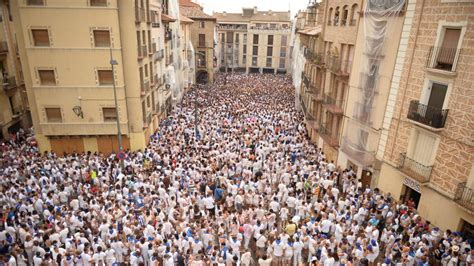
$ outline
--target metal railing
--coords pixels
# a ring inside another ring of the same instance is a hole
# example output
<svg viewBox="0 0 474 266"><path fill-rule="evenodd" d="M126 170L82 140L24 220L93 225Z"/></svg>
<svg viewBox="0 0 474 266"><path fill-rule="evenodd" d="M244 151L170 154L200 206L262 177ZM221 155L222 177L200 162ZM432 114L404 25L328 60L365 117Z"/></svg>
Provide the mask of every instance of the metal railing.
<svg viewBox="0 0 474 266"><path fill-rule="evenodd" d="M135 10L135 22L140 23L140 22L144 22L146 18L146 13L145 9L136 7Z"/></svg>
<svg viewBox="0 0 474 266"><path fill-rule="evenodd" d="M458 55L461 49L445 47L440 47L432 46L429 53L426 67L430 68L453 72L455 71L455 67L457 60Z"/></svg>
<svg viewBox="0 0 474 266"><path fill-rule="evenodd" d="M8 45L6 41L2 41L1 43L0 41L0 53L4 53L8 52Z"/></svg>
<svg viewBox="0 0 474 266"><path fill-rule="evenodd" d="M420 163L413 159L408 157L405 153L400 153L400 162L398 168L404 173L417 181L422 184L427 183L430 181L431 174L432 172L433 166L427 166Z"/></svg>
<svg viewBox="0 0 474 266"><path fill-rule="evenodd" d="M247 25L242 24L236 25L231 24L225 25L219 24L221 25L216 25L216 28L220 30L247 30Z"/></svg>
<svg viewBox="0 0 474 266"><path fill-rule="evenodd" d="M352 65L352 60L340 60L340 58L338 57L332 56L328 58L329 68L329 69L335 73L340 75L349 76L351 71Z"/></svg>
<svg viewBox="0 0 474 266"><path fill-rule="evenodd" d="M138 46L138 56L139 58L143 58L147 56L148 54L147 50L147 46L145 45L142 45Z"/></svg>
<svg viewBox="0 0 474 266"><path fill-rule="evenodd" d="M331 146L338 146L339 144L338 137L334 135L331 129L330 130L330 125L325 124L321 124L318 132L324 140L325 142Z"/></svg>
<svg viewBox="0 0 474 266"><path fill-rule="evenodd" d="M467 187L467 182L463 182L458 184L454 197L454 201L461 206L469 210L470 211L474 211L474 189Z"/></svg>
<svg viewBox="0 0 474 266"><path fill-rule="evenodd" d="M343 100L339 99L335 99L337 98L331 95L325 94L324 93L323 104L326 105L326 108L329 112L337 114L342 114L343 112L342 105L343 107Z"/></svg>
<svg viewBox="0 0 474 266"><path fill-rule="evenodd" d="M146 92L149 91L150 87L150 82L148 81L143 81L145 82L141 82L141 88L142 92Z"/></svg>
<svg viewBox="0 0 474 266"><path fill-rule="evenodd" d="M161 49L157 51L156 52L154 55L154 59L155 61L159 61L163 59L164 57L164 49Z"/></svg>
<svg viewBox="0 0 474 266"><path fill-rule="evenodd" d="M15 77L9 77L5 78L5 76L2 80L2 85L4 90L8 90L17 87L17 85Z"/></svg>
<svg viewBox="0 0 474 266"><path fill-rule="evenodd" d="M407 116L408 120L409 119L428 126L439 129L444 128L449 110L447 109L442 109L423 104L419 103L420 102L416 100L412 100L410 104Z"/></svg>

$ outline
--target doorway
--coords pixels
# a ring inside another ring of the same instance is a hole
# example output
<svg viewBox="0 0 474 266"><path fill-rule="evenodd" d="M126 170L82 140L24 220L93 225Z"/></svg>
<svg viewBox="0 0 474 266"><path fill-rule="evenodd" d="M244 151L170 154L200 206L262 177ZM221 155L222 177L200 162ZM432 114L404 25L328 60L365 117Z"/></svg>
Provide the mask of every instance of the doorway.
<svg viewBox="0 0 474 266"><path fill-rule="evenodd" d="M365 189L367 187L371 187L372 177L373 173L370 171L366 169L364 169L362 170L361 181L362 185Z"/></svg>
<svg viewBox="0 0 474 266"><path fill-rule="evenodd" d="M468 242L472 242L470 241L474 240L474 225L462 219L461 220L461 227L460 232L464 239L468 240Z"/></svg>
<svg viewBox="0 0 474 266"><path fill-rule="evenodd" d="M426 113L426 117L428 124L437 127L441 125L443 115L442 111L448 87L447 85L438 83L432 83L431 89L427 105Z"/></svg>
<svg viewBox="0 0 474 266"><path fill-rule="evenodd" d="M421 195L420 193L410 187L403 185L403 188L404 192L402 191L401 199L404 204L407 204L409 201L412 202L414 210L415 208L416 210L418 206L420 201Z"/></svg>

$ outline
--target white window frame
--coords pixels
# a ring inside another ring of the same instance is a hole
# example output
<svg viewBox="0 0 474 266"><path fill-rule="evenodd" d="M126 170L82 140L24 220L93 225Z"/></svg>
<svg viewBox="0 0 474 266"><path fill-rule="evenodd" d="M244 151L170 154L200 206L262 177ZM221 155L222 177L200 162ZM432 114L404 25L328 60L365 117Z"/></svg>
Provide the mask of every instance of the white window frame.
<svg viewBox="0 0 474 266"><path fill-rule="evenodd" d="M450 79L428 74L426 78L425 79L419 101L422 105L423 104L427 105L430 97L432 84L435 83L444 84L442 85L447 85L447 90L445 98L443 104L443 109L448 109L449 103L449 101L453 87L453 83Z"/></svg>
<svg viewBox="0 0 474 266"><path fill-rule="evenodd" d="M462 46L463 39L466 32L468 21L450 22L443 20L442 20L438 22L437 34L434 46L438 47L441 46L444 39L444 35L446 27L447 28L459 28L462 30L461 31L458 43L456 55L454 61L453 67L453 71L456 71L459 56L459 52Z"/></svg>

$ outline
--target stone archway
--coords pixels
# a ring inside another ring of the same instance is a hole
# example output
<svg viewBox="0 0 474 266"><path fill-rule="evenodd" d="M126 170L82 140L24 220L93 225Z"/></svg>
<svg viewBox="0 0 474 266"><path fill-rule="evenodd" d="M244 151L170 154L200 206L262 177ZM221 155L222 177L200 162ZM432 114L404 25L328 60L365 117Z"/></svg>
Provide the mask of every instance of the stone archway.
<svg viewBox="0 0 474 266"><path fill-rule="evenodd" d="M196 76L196 80L197 84L207 84L209 79L209 76L207 71L201 70L200 72L199 70Z"/></svg>

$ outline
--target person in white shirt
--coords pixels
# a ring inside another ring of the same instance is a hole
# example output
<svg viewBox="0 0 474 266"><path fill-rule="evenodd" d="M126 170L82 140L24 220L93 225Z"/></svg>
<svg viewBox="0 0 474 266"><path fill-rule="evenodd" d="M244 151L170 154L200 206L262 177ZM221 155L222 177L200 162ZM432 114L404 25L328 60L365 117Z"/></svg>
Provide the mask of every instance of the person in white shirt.
<svg viewBox="0 0 474 266"><path fill-rule="evenodd" d="M277 236L277 237L273 243L272 242L273 252L273 261L275 264L277 266L283 265L283 258L285 245L281 240L280 236Z"/></svg>
<svg viewBox="0 0 474 266"><path fill-rule="evenodd" d="M263 257L258 260L258 265L261 266L271 266L272 262L273 261L271 257L267 257L267 255L263 255Z"/></svg>

